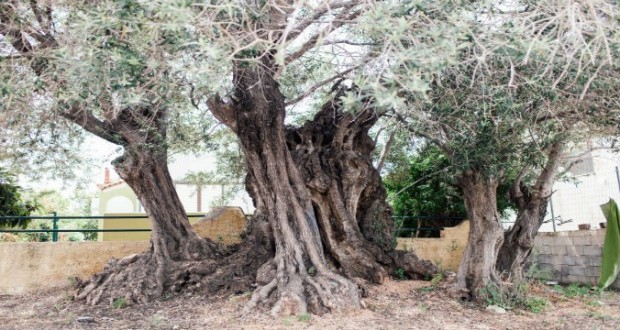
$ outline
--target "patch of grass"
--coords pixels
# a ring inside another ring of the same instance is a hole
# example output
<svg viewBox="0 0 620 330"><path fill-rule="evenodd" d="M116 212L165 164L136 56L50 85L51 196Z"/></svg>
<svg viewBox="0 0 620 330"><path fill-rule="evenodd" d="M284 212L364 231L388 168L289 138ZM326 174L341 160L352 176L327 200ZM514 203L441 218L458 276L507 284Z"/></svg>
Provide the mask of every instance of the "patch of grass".
<svg viewBox="0 0 620 330"><path fill-rule="evenodd" d="M246 300L252 295L252 291L244 291L243 293L232 295L228 298L228 302L232 304L237 304L241 303Z"/></svg>
<svg viewBox="0 0 620 330"><path fill-rule="evenodd" d="M573 283L565 287L560 285L556 285L552 288L557 292L568 298L582 297L590 295L594 292L588 287Z"/></svg>
<svg viewBox="0 0 620 330"><path fill-rule="evenodd" d="M305 313L297 316L298 321L303 322L307 322L311 320L311 314L307 313Z"/></svg>
<svg viewBox="0 0 620 330"><path fill-rule="evenodd" d="M67 276L67 280L69 284L71 287L75 287L77 284L77 278L73 276L69 276L68 278Z"/></svg>
<svg viewBox="0 0 620 330"><path fill-rule="evenodd" d="M549 303L545 298L531 295L530 284L527 282L522 282L511 287L492 284L481 290L480 294L484 298L487 305L494 305L499 306L507 310L515 309L518 308L528 310L534 313L541 313Z"/></svg>
<svg viewBox="0 0 620 330"><path fill-rule="evenodd" d="M399 280L403 280L407 279L407 275L405 273L404 269L400 268L399 268L394 271L394 276Z"/></svg>
<svg viewBox="0 0 620 330"><path fill-rule="evenodd" d="M291 318L289 317L287 317L282 320L282 321L285 327L286 326L292 326L293 324L293 322Z"/></svg>
<svg viewBox="0 0 620 330"><path fill-rule="evenodd" d="M614 317L600 313L596 312L590 312L589 314L588 312L588 317L599 320L603 321L607 321L615 319Z"/></svg>
<svg viewBox="0 0 620 330"><path fill-rule="evenodd" d="M431 280L431 283L432 287L436 288L444 279L444 274L442 273L436 273Z"/></svg>
<svg viewBox="0 0 620 330"><path fill-rule="evenodd" d="M123 298L114 298L112 302L112 306L117 309L121 309L127 306L127 303L125 299Z"/></svg>
<svg viewBox="0 0 620 330"><path fill-rule="evenodd" d="M163 321L163 317L162 317L158 315L154 315L151 319L150 322L152 327L158 327L162 325Z"/></svg>
<svg viewBox="0 0 620 330"><path fill-rule="evenodd" d="M548 302L546 299L539 297L534 296L527 299L524 304L530 311L537 314L542 312L545 308L547 306Z"/></svg>
<svg viewBox="0 0 620 330"><path fill-rule="evenodd" d="M437 273L431 278L430 283L431 281L431 286L418 288L418 291L423 292L427 292L434 291L444 279L444 274L442 273Z"/></svg>

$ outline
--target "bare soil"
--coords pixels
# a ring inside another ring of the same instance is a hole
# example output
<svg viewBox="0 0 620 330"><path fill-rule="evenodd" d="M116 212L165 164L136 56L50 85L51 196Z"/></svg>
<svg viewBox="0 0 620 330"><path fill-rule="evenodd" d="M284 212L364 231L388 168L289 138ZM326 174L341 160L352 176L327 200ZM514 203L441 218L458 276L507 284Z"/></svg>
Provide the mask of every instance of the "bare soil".
<svg viewBox="0 0 620 330"><path fill-rule="evenodd" d="M322 329L536 329L620 329L620 294L616 292L606 292L601 295L593 294L570 299L543 285L536 286L532 293L547 300L546 308L539 313L518 309L509 310L506 314L494 314L481 307L449 298L444 287L432 288L430 282L416 281L390 281L382 285L369 287L368 296L364 301L366 308L360 311L320 316L304 315L275 318L259 313L244 315L242 311L244 304L249 298L249 294L225 297L207 298L199 295L170 297L166 300L157 301L147 304L116 308L110 305L86 306L82 303L72 301L70 289L23 295L0 295L0 329ZM84 323L79 321L81 317L90 317L92 322Z"/></svg>

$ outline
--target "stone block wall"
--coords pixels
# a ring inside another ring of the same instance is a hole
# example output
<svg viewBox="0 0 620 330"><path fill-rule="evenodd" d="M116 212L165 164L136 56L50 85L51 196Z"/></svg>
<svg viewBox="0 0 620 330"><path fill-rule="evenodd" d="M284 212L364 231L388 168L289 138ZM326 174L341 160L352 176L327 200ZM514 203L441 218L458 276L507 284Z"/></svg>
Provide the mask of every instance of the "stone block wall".
<svg viewBox="0 0 620 330"><path fill-rule="evenodd" d="M597 284L601 269L602 254L605 235L605 229L573 231L551 233L539 233L535 239L533 252L530 258L534 262L536 268L532 270L534 276L557 281L564 284L573 283L579 283L591 285ZM620 279L616 281L612 286L620 289Z"/></svg>
<svg viewBox="0 0 620 330"><path fill-rule="evenodd" d="M468 240L469 226L469 221L465 221L454 227L445 228L441 231L440 238L397 238L397 250L413 251L417 256L431 261L440 265L441 268L456 272L460 263L463 252Z"/></svg>

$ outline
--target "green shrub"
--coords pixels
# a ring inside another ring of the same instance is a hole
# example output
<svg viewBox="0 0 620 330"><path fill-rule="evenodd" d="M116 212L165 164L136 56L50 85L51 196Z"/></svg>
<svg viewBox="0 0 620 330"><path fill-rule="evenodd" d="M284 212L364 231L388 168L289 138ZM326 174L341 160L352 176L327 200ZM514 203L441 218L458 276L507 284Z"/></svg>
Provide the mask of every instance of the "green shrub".
<svg viewBox="0 0 620 330"><path fill-rule="evenodd" d="M484 298L487 305L494 305L499 306L508 310L518 308L528 310L534 313L538 313L542 312L549 302L544 298L536 296L530 294L530 284L527 282L522 282L514 285L513 287L492 284L481 290L481 296Z"/></svg>

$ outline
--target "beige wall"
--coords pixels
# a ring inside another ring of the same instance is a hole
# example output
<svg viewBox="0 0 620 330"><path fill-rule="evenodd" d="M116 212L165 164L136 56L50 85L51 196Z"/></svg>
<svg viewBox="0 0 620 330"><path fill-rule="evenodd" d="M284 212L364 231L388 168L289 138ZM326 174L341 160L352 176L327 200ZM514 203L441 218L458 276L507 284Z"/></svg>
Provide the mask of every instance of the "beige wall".
<svg viewBox="0 0 620 330"><path fill-rule="evenodd" d="M111 241L93 242L59 242L53 243L47 242L25 243L0 243L0 294L12 294L69 286L73 277L87 278L102 270L109 258L120 258L146 250L150 233L114 233L117 239L144 239L132 241ZM194 228L201 237L207 237L225 244L235 243L240 240L239 234L245 229L245 217L241 208L232 207L216 209L203 218L194 218ZM117 228L139 228L136 223L127 223L131 221L141 221L143 226L148 224L148 220L138 219L113 219L122 221L116 224Z"/></svg>
<svg viewBox="0 0 620 330"><path fill-rule="evenodd" d="M133 242L60 242L4 243L0 244L0 294L11 294L68 286L73 277L87 278L103 269L107 261L111 258L120 258L131 254L140 252L146 249L148 242L144 241L137 241Z"/></svg>
<svg viewBox="0 0 620 330"><path fill-rule="evenodd" d="M440 238L397 238L397 249L416 252L415 253L420 257L431 261L440 265L441 268L453 271L457 271L463 252L468 240L469 226L469 221L463 221L462 223L454 227L442 229Z"/></svg>

